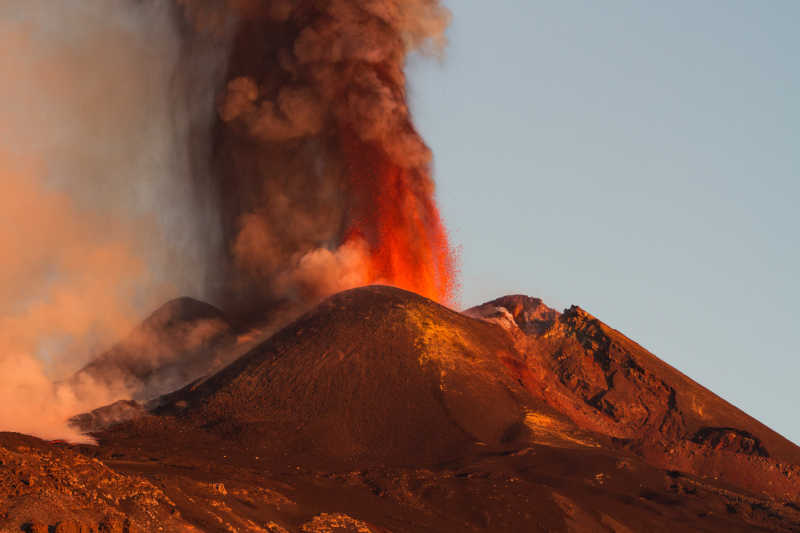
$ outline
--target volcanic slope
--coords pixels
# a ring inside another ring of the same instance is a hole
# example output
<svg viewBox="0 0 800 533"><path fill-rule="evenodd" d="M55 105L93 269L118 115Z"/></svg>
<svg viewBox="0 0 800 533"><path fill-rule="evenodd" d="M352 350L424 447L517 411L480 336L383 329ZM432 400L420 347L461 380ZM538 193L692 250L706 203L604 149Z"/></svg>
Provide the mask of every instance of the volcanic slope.
<svg viewBox="0 0 800 533"><path fill-rule="evenodd" d="M236 340L238 328L222 311L206 303L190 298L178 298L168 302L151 314L124 339L86 365L71 378L71 382L78 391L83 383L99 383L108 388L139 401L146 401L181 387L193 380L224 367L233 360L227 355Z"/></svg>
<svg viewBox="0 0 800 533"><path fill-rule="evenodd" d="M331 298L211 378L192 385L168 397L159 411L250 447L265 446L264 455L293 452L335 463L358 464L431 464L462 455L475 448L515 449L526 431L525 416L534 406L547 407L535 399L504 369L503 359L515 360L518 356L509 336L494 325L471 319L409 292L386 287L372 287L348 291Z"/></svg>
<svg viewBox="0 0 800 533"><path fill-rule="evenodd" d="M20 443L18 437L0 434L0 508L15 509L0 520L0 530L39 520L52 527L60 520L77 520L94 528L106 516L124 518L135 503L137 512L169 517L188 531L370 531L374 532L575 531L800 531L797 447L695 383L579 308L556 312L535 298L508 296L460 314L414 294L388 287L366 287L335 295L217 373L159 399L156 409L95 433L97 447ZM102 517L75 498L77 485L106 505ZM87 456L97 475L86 479L62 466L81 462ZM59 502L57 511L49 512L45 501ZM130 516L131 524L144 522L144 515Z"/></svg>
<svg viewBox="0 0 800 533"><path fill-rule="evenodd" d="M505 297L460 314L407 291L377 286L346 291L331 298L217 374L162 398L154 413L99 435L102 441L117 446L146 445L147 441L170 442L172 448L225 449L226 453L259 457L259 467L270 469L293 463L316 472L339 472L354 469L427 469L438 472L484 464L490 456L493 468L545 470L539 459L551 453L561 461L584 464L561 467L596 469L594 484L608 488L608 477L627 478L617 492L676 506L675 492L717 494L735 521L755 525L752 508L774 516L774 527L790 522L800 499L798 448L579 308L556 312L537 299L520 296ZM644 472L661 472L667 488L640 489L631 481ZM699 515L705 513L701 501L694 500ZM621 473L629 464L636 474ZM540 450L526 460L528 450Z"/></svg>
<svg viewBox="0 0 800 533"><path fill-rule="evenodd" d="M795 499L800 498L800 448L665 363L631 340L575 305L561 314L546 307L540 300L522 296L508 296L469 310L467 314L498 324L511 335L526 364L512 370L531 394L567 416L579 427L610 437L615 447L631 450L652 464L714 478L760 493Z"/></svg>

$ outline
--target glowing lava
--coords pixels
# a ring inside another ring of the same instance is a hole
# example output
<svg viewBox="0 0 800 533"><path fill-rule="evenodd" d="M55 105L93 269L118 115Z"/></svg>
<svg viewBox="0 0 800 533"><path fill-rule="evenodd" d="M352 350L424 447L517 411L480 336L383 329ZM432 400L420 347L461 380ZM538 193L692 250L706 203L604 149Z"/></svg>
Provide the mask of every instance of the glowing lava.
<svg viewBox="0 0 800 533"><path fill-rule="evenodd" d="M446 231L435 202L433 183L425 168L409 169L402 168L383 153L381 149L356 141L346 144L344 151L347 159L353 205L348 229L343 240L345 245L359 239L366 241L368 248L365 269L365 283L383 283L406 289L443 303L452 302L456 285L455 257L450 247Z"/></svg>

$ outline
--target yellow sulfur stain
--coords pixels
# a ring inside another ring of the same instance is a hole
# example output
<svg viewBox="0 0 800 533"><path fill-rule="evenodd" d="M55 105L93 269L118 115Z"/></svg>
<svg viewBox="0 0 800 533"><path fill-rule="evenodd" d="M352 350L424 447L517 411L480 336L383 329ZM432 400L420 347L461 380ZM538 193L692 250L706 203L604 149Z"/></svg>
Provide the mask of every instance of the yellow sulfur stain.
<svg viewBox="0 0 800 533"><path fill-rule="evenodd" d="M421 366L433 362L452 367L456 360L465 362L469 361L464 355L472 350L471 344L459 328L445 325L440 318L434 316L429 310L419 306L410 307L404 307L406 321L413 327L416 332L415 346L420 350L418 361Z"/></svg>
<svg viewBox="0 0 800 533"><path fill-rule="evenodd" d="M553 446L557 446L561 443L569 443L585 447L599 447L600 445L586 438L581 438L573 434L574 430L567 424L544 414L532 411L527 411L525 417L525 424L534 433L534 441L539 443Z"/></svg>

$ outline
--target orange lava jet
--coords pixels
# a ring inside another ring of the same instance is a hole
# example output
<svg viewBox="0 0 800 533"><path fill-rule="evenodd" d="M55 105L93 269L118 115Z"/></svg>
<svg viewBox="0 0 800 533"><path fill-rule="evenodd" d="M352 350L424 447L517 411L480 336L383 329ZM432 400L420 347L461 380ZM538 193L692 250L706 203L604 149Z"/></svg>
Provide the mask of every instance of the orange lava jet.
<svg viewBox="0 0 800 533"><path fill-rule="evenodd" d="M357 141L347 143L344 150L350 179L351 197L354 203L344 240L345 244L361 238L366 241L369 253L365 267L366 283L383 283L409 290L443 303L451 303L457 286L455 257L449 245L447 234L434 199L434 185L426 169L404 169L387 157L380 148Z"/></svg>

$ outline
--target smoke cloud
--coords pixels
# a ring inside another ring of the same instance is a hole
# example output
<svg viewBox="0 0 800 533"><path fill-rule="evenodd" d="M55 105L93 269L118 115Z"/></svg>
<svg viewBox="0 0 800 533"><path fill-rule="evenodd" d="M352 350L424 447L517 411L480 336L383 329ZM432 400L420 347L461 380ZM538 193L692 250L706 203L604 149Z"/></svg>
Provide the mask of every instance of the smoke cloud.
<svg viewBox="0 0 800 533"><path fill-rule="evenodd" d="M126 332L145 314L175 294L203 295L207 277L204 241L214 238L213 214L204 205L190 175L188 152L189 113L203 120L186 102L175 106L175 71L183 46L175 30L170 6L163 3L114 0L86 0L79 2L34 0L0 3L0 148L0 257L0 425L0 429L51 437L78 437L64 422L71 415L126 394L84 379L79 388L56 384ZM208 87L208 108L212 107L214 88ZM209 109L205 121L214 115Z"/></svg>
<svg viewBox="0 0 800 533"><path fill-rule="evenodd" d="M456 287L453 255L435 203L430 151L414 128L406 98L405 62L409 52L440 53L450 14L435 0L30 0L0 5L0 147L0 255L0 428L47 437L81 438L63 422L72 415L137 393L127 383L73 373L130 331L145 314L170 298L185 294L217 304L235 316L259 320L268 313L286 319L336 291L371 283L394 284L444 302L452 301ZM150 364L176 356L158 345L136 348Z"/></svg>
<svg viewBox="0 0 800 533"><path fill-rule="evenodd" d="M238 19L228 59L227 81L218 98L212 162L223 232L222 266L224 285L218 295L228 309L246 314L285 302L310 304L335 291L370 283L398 285L441 301L451 301L455 287L454 262L436 206L430 170L431 153L414 128L407 102L404 68L407 55L414 51L439 53L450 14L435 0L351 0L250 2L242 1L214 2L180 0L188 19L194 22L193 38L202 42L218 35L213 23L226 24L231 17Z"/></svg>

